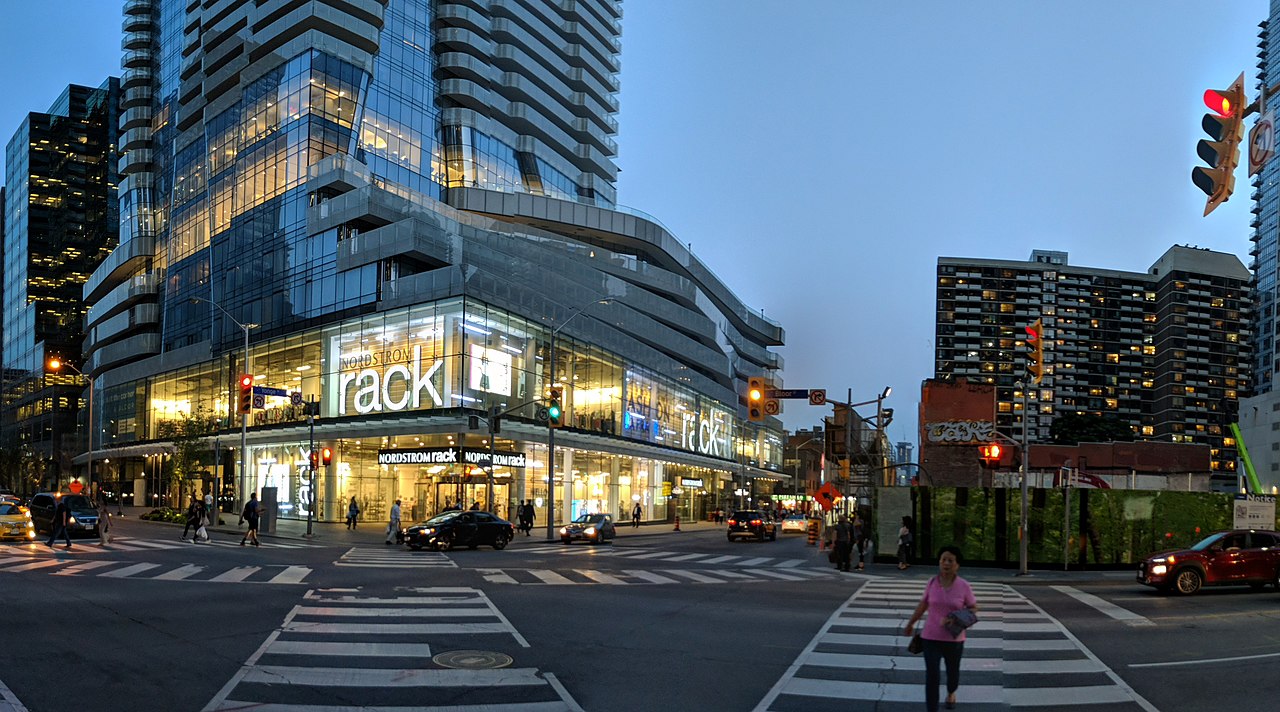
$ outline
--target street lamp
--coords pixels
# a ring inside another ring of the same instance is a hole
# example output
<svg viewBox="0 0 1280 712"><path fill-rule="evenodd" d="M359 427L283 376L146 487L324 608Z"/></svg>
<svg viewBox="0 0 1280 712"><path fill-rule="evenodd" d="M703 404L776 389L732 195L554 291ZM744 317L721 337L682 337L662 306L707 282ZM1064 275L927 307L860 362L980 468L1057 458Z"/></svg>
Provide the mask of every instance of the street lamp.
<svg viewBox="0 0 1280 712"><path fill-rule="evenodd" d="M799 507L798 490L799 476L802 463L799 453L802 449L809 446L815 442L821 441L825 441L825 436L816 436L810 438L793 449L796 454L797 463L793 473L793 496L796 500L794 504Z"/></svg>
<svg viewBox="0 0 1280 712"><path fill-rule="evenodd" d="M260 326L254 323L241 323L217 302L199 297L192 297L189 302L194 303L203 302L215 307L239 328L243 331L243 369L249 374L249 331ZM248 484L247 455L247 422L251 413L251 408L249 413L241 413L240 471L239 476L244 483ZM243 496L244 487L237 487L238 496Z"/></svg>
<svg viewBox="0 0 1280 712"><path fill-rule="evenodd" d="M556 537L554 523L555 499L555 445L554 436L556 428L548 426L548 488L547 541L554 541ZM550 387L556 387L556 335L577 316L593 305L615 302L614 297L603 297L591 301L576 309L555 328L551 332L549 338L549 354L550 362L549 373Z"/></svg>
<svg viewBox="0 0 1280 712"><path fill-rule="evenodd" d="M95 427L93 418L94 388L94 378L82 372L74 366L57 357L51 357L47 363L49 370L56 372L65 367L82 377L87 379L89 384L88 415L88 435L87 468L89 484L91 488L93 481L93 434ZM55 462L59 462L56 450L54 452Z"/></svg>

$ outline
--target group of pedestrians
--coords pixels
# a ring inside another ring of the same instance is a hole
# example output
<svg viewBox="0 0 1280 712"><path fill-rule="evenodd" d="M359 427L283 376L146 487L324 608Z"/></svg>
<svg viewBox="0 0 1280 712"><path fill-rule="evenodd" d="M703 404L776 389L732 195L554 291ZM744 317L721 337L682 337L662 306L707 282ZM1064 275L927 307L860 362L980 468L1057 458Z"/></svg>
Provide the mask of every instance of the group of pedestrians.
<svg viewBox="0 0 1280 712"><path fill-rule="evenodd" d="M184 542L189 541L193 543L206 542L210 540L208 529L210 522L209 515L212 509L212 496L210 495L202 499L194 496L186 512L184 529L180 538ZM187 539L187 532L194 530L191 538Z"/></svg>
<svg viewBox="0 0 1280 712"><path fill-rule="evenodd" d="M516 509L517 526L517 530L522 532L529 537L534 526L535 516L534 504L532 500L521 500Z"/></svg>
<svg viewBox="0 0 1280 712"><path fill-rule="evenodd" d="M71 549L70 528L71 511L64 501L60 497L54 512L50 537L45 544L52 549L55 541L60 537L65 541L65 549ZM98 512L98 523L99 545L106 546L110 544L111 538L110 531L112 524L105 500L104 498L94 505Z"/></svg>
<svg viewBox="0 0 1280 712"><path fill-rule="evenodd" d="M858 556L856 570L861 571L865 569L865 560L869 552L871 544L868 527L862 517L855 512L852 520L845 514L839 515L836 523L827 529L826 541L831 550L831 560L839 571L852 571L852 554L856 549Z"/></svg>

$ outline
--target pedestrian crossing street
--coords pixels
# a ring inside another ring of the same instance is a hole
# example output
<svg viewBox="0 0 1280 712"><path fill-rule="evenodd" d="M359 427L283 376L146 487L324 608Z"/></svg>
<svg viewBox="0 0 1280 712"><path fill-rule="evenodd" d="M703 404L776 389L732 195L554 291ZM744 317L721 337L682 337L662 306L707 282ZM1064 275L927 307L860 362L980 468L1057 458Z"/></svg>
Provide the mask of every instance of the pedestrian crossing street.
<svg viewBox="0 0 1280 712"><path fill-rule="evenodd" d="M1155 708L1119 678L1057 621L1012 588L1004 584L971 583L978 601L979 623L967 632L956 708L978 710L1036 708L1071 710L1105 709L1109 712L1155 712ZM824 712L859 708L860 702L885 712L918 710L924 701L924 659L905 650L909 640L900 633L924 591L924 580L870 580L837 610L756 708L755 712L807 711ZM945 699L945 670L940 695Z"/></svg>
<svg viewBox="0 0 1280 712"><path fill-rule="evenodd" d="M682 569L632 569L603 571L591 569L554 570L546 569L496 569L480 568L476 571L489 583L528 585L649 585L694 584L757 583L788 581L792 582L834 578L840 575L833 570L795 569L784 571L766 568L745 570L719 569L686 570Z"/></svg>
<svg viewBox="0 0 1280 712"><path fill-rule="evenodd" d="M725 555L717 553L693 553L685 551L656 551L642 548L580 545L547 544L528 546L512 546L512 552L520 554L554 554L568 557L577 556L594 556L624 558L632 560L645 561L678 562L688 564L726 566L736 568L756 568L765 567L783 569L790 569L819 562L817 558L787 558L746 555ZM821 556L822 565L827 566L826 558Z"/></svg>
<svg viewBox="0 0 1280 712"><path fill-rule="evenodd" d="M313 570L305 566L277 565L212 566L187 563L162 563L109 560L95 557L88 559L77 556L84 547L65 553L60 549L53 556L40 556L28 550L19 555L0 555L0 574L38 571L54 575L166 581L188 581L218 583L301 584Z"/></svg>
<svg viewBox="0 0 1280 712"><path fill-rule="evenodd" d="M393 597L366 596L353 589L311 590L241 668L203 709L207 712L253 709L301 712L337 712L341 710L365 710L433 712L583 712L553 674L514 665L529 644L482 591L471 587L399 588ZM459 643L486 649L459 651Z"/></svg>
<svg viewBox="0 0 1280 712"><path fill-rule="evenodd" d="M443 553L426 551L406 551L403 547L395 546L384 548L366 547L352 547L333 563L338 566L372 568L458 568L457 564Z"/></svg>

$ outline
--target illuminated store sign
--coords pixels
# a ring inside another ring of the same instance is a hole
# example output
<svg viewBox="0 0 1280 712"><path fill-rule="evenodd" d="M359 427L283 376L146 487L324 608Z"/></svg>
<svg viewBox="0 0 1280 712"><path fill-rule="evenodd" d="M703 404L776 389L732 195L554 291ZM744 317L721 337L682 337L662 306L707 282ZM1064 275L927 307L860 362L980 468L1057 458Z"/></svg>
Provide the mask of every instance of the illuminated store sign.
<svg viewBox="0 0 1280 712"><path fill-rule="evenodd" d="M422 408L424 393L435 407L443 406L443 400L433 381L443 365L443 360L430 361L424 367L421 345L414 345L412 349L398 348L377 352L365 352L352 356L343 356L339 358L338 391L338 415L347 415L347 402L352 401L355 412L361 415L376 412ZM360 371L351 371L363 366Z"/></svg>
<svg viewBox="0 0 1280 712"><path fill-rule="evenodd" d="M701 488L704 486L704 480L700 478L682 478L680 480L680 484L682 487Z"/></svg>
<svg viewBox="0 0 1280 712"><path fill-rule="evenodd" d="M437 448L393 449L379 449L377 461L379 465L444 465L464 463L479 466L488 466L490 453L486 450L466 449L456 447ZM494 462L496 467L522 468L526 466L526 457L523 452L494 452Z"/></svg>
<svg viewBox="0 0 1280 712"><path fill-rule="evenodd" d="M721 457L728 457L731 449L728 429L724 413L714 413L709 417L694 413L684 412L682 417L681 446L689 450L693 450L706 455Z"/></svg>

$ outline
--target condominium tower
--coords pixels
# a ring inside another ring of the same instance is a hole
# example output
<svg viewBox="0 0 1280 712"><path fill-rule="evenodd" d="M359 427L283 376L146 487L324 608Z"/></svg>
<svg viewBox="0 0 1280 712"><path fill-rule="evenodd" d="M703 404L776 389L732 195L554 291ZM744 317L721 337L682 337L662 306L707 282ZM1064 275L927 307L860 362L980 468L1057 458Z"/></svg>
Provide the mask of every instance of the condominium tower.
<svg viewBox="0 0 1280 712"><path fill-rule="evenodd" d="M1112 418L1129 427L1135 439L1209 444L1212 449L1212 467L1221 488L1236 487L1236 442L1227 427L1236 417L1238 399L1249 392L1251 377L1250 340L1251 276L1236 256L1188 246L1173 246L1144 273L1068 265L1067 253L1035 250L1027 261L941 257L938 262L935 374L937 378L959 377L996 386L996 430L1020 440L1025 426L1030 443L1050 442L1054 419L1071 412ZM1042 383L1032 386L1027 373L1026 327L1039 319L1043 321L1045 362Z"/></svg>
<svg viewBox="0 0 1280 712"><path fill-rule="evenodd" d="M617 205L615 187L621 8L619 0L352 0L300 3L287 0L126 0L119 246L83 287L91 308L86 367L96 378L104 438L95 455L110 456L126 489L166 447L159 425L184 418L214 419L207 439L222 448L211 470L236 500L273 487L283 516L336 518L351 496L375 519L400 498L408 516L421 516L460 501L494 502L500 513L527 497L543 522L551 498L556 517L642 505L646 518L697 514L752 478L777 479L783 451L779 424L747 422L741 398L746 377L780 368L781 327L750 308L655 219ZM545 405L558 393L566 411L549 477ZM235 381L251 375L255 400L241 452ZM313 474L307 453L323 444L335 452L333 466ZM303 413L314 400L320 411L313 447ZM142 304L159 304L155 318L123 318ZM497 443L490 443L487 422L501 413Z"/></svg>

